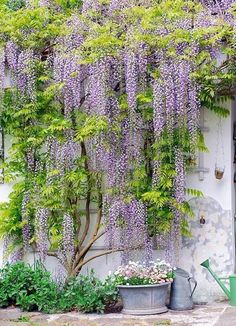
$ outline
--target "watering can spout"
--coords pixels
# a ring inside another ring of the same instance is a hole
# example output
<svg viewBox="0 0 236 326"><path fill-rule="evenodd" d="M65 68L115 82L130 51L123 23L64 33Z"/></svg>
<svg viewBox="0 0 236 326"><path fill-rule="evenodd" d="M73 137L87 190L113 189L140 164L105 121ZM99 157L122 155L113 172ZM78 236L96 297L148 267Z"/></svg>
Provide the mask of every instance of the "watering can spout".
<svg viewBox="0 0 236 326"><path fill-rule="evenodd" d="M218 277L218 276L211 268L209 263L209 259L206 260L200 264L202 266L206 268L210 273L216 281L218 284L222 289L228 298L231 299L231 295L230 291L221 280L223 278ZM223 279L225 279L224 277Z"/></svg>
<svg viewBox="0 0 236 326"><path fill-rule="evenodd" d="M202 266L206 268L209 268L209 259L206 260L200 264Z"/></svg>

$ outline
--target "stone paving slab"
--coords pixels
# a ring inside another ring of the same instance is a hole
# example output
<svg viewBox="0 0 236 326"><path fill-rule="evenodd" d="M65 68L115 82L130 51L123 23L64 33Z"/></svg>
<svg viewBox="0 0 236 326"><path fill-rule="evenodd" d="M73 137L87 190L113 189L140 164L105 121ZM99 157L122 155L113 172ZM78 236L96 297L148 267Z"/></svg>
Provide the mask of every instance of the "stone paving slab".
<svg viewBox="0 0 236 326"><path fill-rule="evenodd" d="M215 326L236 326L236 307L227 307L224 312L219 318Z"/></svg>
<svg viewBox="0 0 236 326"><path fill-rule="evenodd" d="M0 309L0 326L236 326L236 308L231 307L226 303L219 303L219 304L196 306L194 310L181 312L171 311L161 315L143 316L129 316L117 313L100 315L98 314L85 314L74 312L63 314L59 314L47 315L35 312L29 313L23 312L16 308Z"/></svg>

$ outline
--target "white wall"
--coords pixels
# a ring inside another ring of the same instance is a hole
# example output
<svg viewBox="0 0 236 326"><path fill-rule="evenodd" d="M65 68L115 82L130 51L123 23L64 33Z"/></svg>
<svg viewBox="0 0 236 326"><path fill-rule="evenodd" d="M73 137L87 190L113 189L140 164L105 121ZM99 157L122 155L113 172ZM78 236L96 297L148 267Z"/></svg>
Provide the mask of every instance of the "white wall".
<svg viewBox="0 0 236 326"><path fill-rule="evenodd" d="M205 153L203 156L204 163L202 167L210 169L208 173L204 173L204 180L199 181L199 173L193 173L188 176L187 186L191 188L196 188L203 191L204 195L212 198L218 202L222 208L222 212L226 211L229 213L222 213L227 219L227 225L233 223L233 215L235 211L235 187L233 181L235 167L233 163L233 159L234 149L232 139L233 132L232 127L233 122L236 121L236 114L232 110L230 117L222 120L223 135L225 172L222 180L216 180L214 173L216 156L217 129L218 119L215 114L205 109L204 116L204 126L209 128L209 132L205 133L206 144L209 149L209 153ZM197 296L197 301L213 300L222 298L221 291L214 282L207 276L207 272L202 270L199 265L202 259L207 257L208 253L214 257L216 262L222 258L214 253L222 253L228 257L232 257L231 253L235 250L231 242L227 242L225 238L230 237L232 241L235 235L230 232L225 235L225 231L220 233L215 238L213 233L210 235L218 241L211 243L209 253L207 247L201 247L211 230L211 225L205 227L198 224L199 216L201 213L201 205L195 207L195 217L193 234L201 237L200 241L194 239L193 243L194 252L183 247L182 256L182 261L180 265L191 273L195 272L199 282ZM82 271L86 273L90 268L94 268L99 277L104 278L110 270L113 271L117 268L120 262L120 254L114 254L99 258L89 263ZM0 201L6 201L11 188L11 185L0 185ZM55 274L60 270L54 258L46 261L47 268ZM93 255L102 251L103 242L101 238L88 255ZM27 261L32 262L36 258L32 254L27 257ZM224 273L225 269L221 266L217 268L220 273ZM2 253L0 249L0 265L2 261ZM214 289L208 292L202 290L209 288ZM207 219L207 209L203 208ZM230 243L229 248L226 248L226 243ZM204 292L204 300L201 296L202 291ZM231 103L227 106L231 109ZM222 152L219 148L219 156ZM203 251L206 256L202 255ZM219 232L221 227L219 224Z"/></svg>
<svg viewBox="0 0 236 326"><path fill-rule="evenodd" d="M4 184L0 184L0 202L4 202L8 201L8 197L12 189L12 184L8 183L9 184L5 183ZM4 145L5 149L5 156L11 146L11 140L10 138L6 136L5 139ZM2 241L0 241L0 266L2 265L3 259Z"/></svg>
<svg viewBox="0 0 236 326"><path fill-rule="evenodd" d="M204 198L193 199L189 200L194 212L194 217L190 222L190 229L193 236L191 239L184 239L183 244L180 266L192 274L198 280L198 286L194 298L198 302L202 302L220 300L226 298L222 291L207 270L200 266L203 261L209 258L212 269L221 276L231 275L235 270L235 237L234 224L235 202L235 185L233 181L235 169L235 164L233 164L234 149L233 142L233 124L236 119L235 111L231 108L236 104L227 103L231 113L227 119L222 119L222 126L224 157L222 155L221 145L219 146L218 155L218 161L225 166L225 172L222 180L217 180L214 173L216 160L217 136L219 118L213 113L207 110L204 111L204 126L209 128L209 132L205 132L205 138L209 153L205 153L202 160L204 168L209 169L209 173L204 173L204 179L200 181L199 173L189 174L187 182L187 186L191 188L196 188L200 190L204 193ZM200 216L203 215L206 222L204 225L200 224Z"/></svg>
<svg viewBox="0 0 236 326"><path fill-rule="evenodd" d="M230 117L222 120L223 145L224 149L224 159L222 155L221 147L219 147L219 161L225 165L225 172L222 180L216 180L214 173L216 161L217 135L217 126L219 121L219 117L209 110L205 109L204 112L204 126L209 128L209 132L204 132L206 144L209 150L209 153L204 153L203 156L204 168L208 168L209 172L204 174L204 181L199 181L199 173L193 173L188 176L187 185L190 188L195 188L201 190L205 196L209 196L215 199L219 202L223 209L227 210L227 209L231 210L234 206L233 202L232 191L234 187L233 179L234 175L232 154L233 156L232 139L233 135L232 126L233 117L232 116L231 102L227 106L231 111Z"/></svg>

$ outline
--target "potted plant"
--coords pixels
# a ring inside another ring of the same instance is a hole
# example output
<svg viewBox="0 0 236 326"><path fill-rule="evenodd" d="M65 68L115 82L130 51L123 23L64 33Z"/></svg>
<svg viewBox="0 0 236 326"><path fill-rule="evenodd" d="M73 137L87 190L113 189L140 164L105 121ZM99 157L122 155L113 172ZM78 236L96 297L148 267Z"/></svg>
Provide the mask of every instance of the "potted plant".
<svg viewBox="0 0 236 326"><path fill-rule="evenodd" d="M164 261L158 260L155 262L151 262L147 265L143 263L130 261L127 265L120 266L115 273L116 281L123 304L123 308L122 312L125 314L144 315L163 313L168 311L166 304L169 286L173 280L174 275L173 268Z"/></svg>

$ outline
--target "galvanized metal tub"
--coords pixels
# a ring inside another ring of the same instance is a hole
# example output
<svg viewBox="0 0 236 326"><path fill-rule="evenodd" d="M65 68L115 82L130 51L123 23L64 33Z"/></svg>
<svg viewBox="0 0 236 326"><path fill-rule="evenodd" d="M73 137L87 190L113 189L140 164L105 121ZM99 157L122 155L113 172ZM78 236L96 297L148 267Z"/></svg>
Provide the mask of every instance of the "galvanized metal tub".
<svg viewBox="0 0 236 326"><path fill-rule="evenodd" d="M122 313L126 314L135 315L147 315L164 313L168 311L166 304L168 292L168 287L169 289L170 281L165 283L152 285L122 285L118 286L120 295L122 299L123 303L123 308Z"/></svg>

